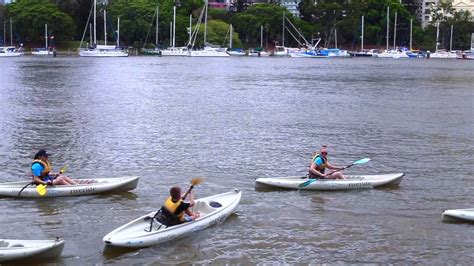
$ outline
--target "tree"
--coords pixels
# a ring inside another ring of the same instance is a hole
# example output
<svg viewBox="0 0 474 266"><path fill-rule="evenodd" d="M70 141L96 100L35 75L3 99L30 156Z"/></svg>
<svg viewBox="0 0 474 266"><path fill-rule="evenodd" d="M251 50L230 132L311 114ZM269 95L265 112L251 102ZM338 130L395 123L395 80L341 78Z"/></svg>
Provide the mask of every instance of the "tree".
<svg viewBox="0 0 474 266"><path fill-rule="evenodd" d="M285 17L290 19L294 25L298 28L308 37L315 33L315 28L308 23L294 17L287 9L276 4L268 4L261 3L253 5L243 12L235 14L231 19L231 23L233 24L235 29L239 34L241 38L245 42L255 46L260 43L260 27L264 26L266 39L272 43L279 42L282 40L282 31L283 13ZM296 41L290 39L291 45L296 45Z"/></svg>
<svg viewBox="0 0 474 266"><path fill-rule="evenodd" d="M68 40L74 35L75 29L75 25L71 17L62 11L54 4L45 0L19 0L6 6L6 17L12 19L14 24L15 33L18 42L39 42L44 40L44 23L48 24L49 34L54 35L55 39L60 41L64 40Z"/></svg>

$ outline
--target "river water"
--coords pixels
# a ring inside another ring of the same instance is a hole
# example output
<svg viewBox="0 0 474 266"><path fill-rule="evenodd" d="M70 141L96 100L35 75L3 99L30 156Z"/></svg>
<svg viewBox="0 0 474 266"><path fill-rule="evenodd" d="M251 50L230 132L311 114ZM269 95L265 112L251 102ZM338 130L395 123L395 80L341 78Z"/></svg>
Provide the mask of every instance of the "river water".
<svg viewBox="0 0 474 266"><path fill-rule="evenodd" d="M68 175L83 178L140 175L140 181L136 190L122 194L34 200L0 198L0 238L35 239L65 238L66 245L61 257L50 262L64 265L105 264L182 264L333 263L376 263L469 264L473 261L474 229L473 225L442 223L441 216L443 209L472 208L474 134L474 62L458 60L305 59L275 58L168 58L162 57L98 58L39 58L25 57L0 59L0 164L3 168L0 182L26 180L32 157L41 148L46 148L55 169L68 164ZM104 248L102 237L119 226L160 207L172 185L187 187L193 177L205 177L204 182L195 188L196 196L203 197L239 188L243 191L243 197L235 212L222 224L166 244L143 249L127 250ZM332 164L346 165L361 158L371 157L370 163L347 170L347 174L367 174L401 172L406 174L399 187L339 192L313 192L255 188L254 178L306 174L311 154L323 144L328 144Z"/></svg>

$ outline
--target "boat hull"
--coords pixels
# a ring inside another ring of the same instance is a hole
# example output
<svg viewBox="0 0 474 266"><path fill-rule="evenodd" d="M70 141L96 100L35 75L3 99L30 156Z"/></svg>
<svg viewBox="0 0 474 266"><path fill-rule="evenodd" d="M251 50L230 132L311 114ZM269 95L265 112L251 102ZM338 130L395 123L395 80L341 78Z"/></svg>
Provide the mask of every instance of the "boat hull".
<svg viewBox="0 0 474 266"><path fill-rule="evenodd" d="M75 196L92 195L105 193L120 192L132 190L136 188L139 180L139 176L126 176L128 177L90 179L93 181L89 184L69 185L64 185L50 186L46 187L47 191L44 196L40 196L36 190L35 186L33 185L28 186L18 195L21 189L26 186L29 182L14 182L0 183L0 197L42 198L49 197L58 197Z"/></svg>
<svg viewBox="0 0 474 266"><path fill-rule="evenodd" d="M300 185L309 180L307 177L296 176L290 177L266 178L256 178L256 185L261 186L261 185L275 187L291 189L312 190L330 191L335 190L349 190L356 189L373 188L390 185L399 185L404 175L403 173L395 173L393 174L367 175L359 175L347 176L347 179L342 180L322 179L317 180L304 187L300 187Z"/></svg>
<svg viewBox="0 0 474 266"><path fill-rule="evenodd" d="M0 263L4 262L8 262L18 260L29 260L50 259L58 257L61 254L65 244L65 240L20 240L4 239L0 239Z"/></svg>
<svg viewBox="0 0 474 266"><path fill-rule="evenodd" d="M445 222L474 222L474 208L470 208L472 209L461 209L445 210L442 215L442 220Z"/></svg>
<svg viewBox="0 0 474 266"><path fill-rule="evenodd" d="M240 201L242 193L239 189L235 189L232 191L196 200L195 206L192 209L193 212L198 212L202 215L196 220L170 227L166 227L155 220L150 232L150 217L154 216L156 212L152 212L136 219L114 230L105 236L103 240L107 246L111 246L133 248L146 247L170 241L174 239L182 237L196 231L199 231L216 224L221 223L231 215L236 208Z"/></svg>

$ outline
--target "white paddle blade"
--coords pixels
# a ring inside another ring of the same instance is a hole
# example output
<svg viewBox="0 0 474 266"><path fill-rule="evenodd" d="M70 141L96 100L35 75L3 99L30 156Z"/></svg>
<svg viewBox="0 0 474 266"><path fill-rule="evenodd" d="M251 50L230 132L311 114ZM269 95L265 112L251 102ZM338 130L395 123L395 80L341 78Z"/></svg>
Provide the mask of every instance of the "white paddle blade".
<svg viewBox="0 0 474 266"><path fill-rule="evenodd" d="M353 163L354 165L363 164L364 164L370 161L372 159L368 158L364 158L362 159L361 159Z"/></svg>

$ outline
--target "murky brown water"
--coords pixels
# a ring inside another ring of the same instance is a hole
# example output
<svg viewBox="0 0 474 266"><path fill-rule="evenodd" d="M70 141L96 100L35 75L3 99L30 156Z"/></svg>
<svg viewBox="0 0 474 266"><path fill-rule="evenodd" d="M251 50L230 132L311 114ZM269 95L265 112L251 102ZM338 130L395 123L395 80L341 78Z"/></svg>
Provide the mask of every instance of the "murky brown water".
<svg viewBox="0 0 474 266"><path fill-rule="evenodd" d="M62 264L167 264L184 263L243 264L268 263L374 263L470 264L473 259L474 227L469 224L448 224L440 222L443 209L472 207L474 132L474 62L455 60L399 60L353 59L331 60L256 58L165 58L133 57L124 59L42 58L22 57L0 59L0 163L3 167L0 182L26 179L31 159L38 149L45 147L52 153L51 159L57 168L67 163L69 176L90 178L139 175L141 179L137 189L124 194L35 200L1 198L0 203L0 238L37 239L60 237L67 241L62 257L51 262ZM224 192L236 187L243 190L243 198L235 213L224 223L168 244L137 250L104 249L102 237L117 227L160 206L170 186L177 184L184 186L195 176L205 176L205 182L195 189L198 197ZM315 192L254 189L254 178L305 174L309 161L309 154L323 143L329 144L332 161L343 166L363 157L373 158L369 164L351 169L348 173L406 172L400 188L338 192Z"/></svg>

